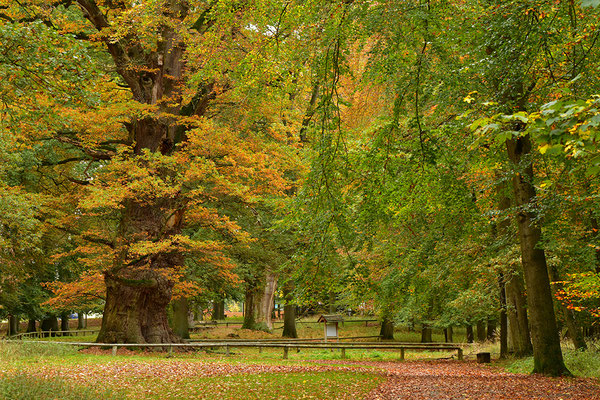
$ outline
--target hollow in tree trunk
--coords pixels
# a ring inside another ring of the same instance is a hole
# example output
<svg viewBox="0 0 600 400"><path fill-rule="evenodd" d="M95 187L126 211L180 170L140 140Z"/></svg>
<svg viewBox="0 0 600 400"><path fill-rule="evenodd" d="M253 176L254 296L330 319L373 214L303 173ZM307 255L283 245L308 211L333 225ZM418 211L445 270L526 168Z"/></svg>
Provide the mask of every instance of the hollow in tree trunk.
<svg viewBox="0 0 600 400"><path fill-rule="evenodd" d="M518 209L517 218L523 268L525 280L527 287L527 301L531 327L534 361L534 372L554 376L571 375L569 371L564 364L556 322L546 260L544 250L540 247L541 229L536 223L535 204L535 190L533 184L533 169L531 160L532 148L529 136L525 135L507 141L506 145L509 158L517 169L513 178L513 188Z"/></svg>

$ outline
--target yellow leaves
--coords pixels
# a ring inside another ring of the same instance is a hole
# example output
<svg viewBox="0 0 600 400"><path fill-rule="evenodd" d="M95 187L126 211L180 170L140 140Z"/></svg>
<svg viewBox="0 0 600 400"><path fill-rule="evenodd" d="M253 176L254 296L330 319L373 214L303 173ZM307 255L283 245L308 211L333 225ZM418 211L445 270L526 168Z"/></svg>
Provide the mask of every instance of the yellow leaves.
<svg viewBox="0 0 600 400"><path fill-rule="evenodd" d="M463 98L463 101L469 104L471 104L475 99L474 95L478 94L478 92L476 91L470 91L467 96Z"/></svg>

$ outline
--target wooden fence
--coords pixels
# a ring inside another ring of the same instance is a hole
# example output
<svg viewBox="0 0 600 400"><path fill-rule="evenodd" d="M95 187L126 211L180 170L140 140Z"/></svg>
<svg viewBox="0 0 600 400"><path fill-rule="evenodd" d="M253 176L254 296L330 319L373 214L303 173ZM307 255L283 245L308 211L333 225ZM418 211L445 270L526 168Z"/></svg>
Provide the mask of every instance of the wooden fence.
<svg viewBox="0 0 600 400"><path fill-rule="evenodd" d="M111 348L113 356L117 354L118 348L152 348L169 352L167 353L172 354L174 348L225 348L225 355L230 355L230 348L258 348L260 352L265 348L279 348L283 349L283 358L287 360L290 349L323 349L330 350L339 349L341 352L341 358L346 358L346 351L352 349L381 350L400 350L400 359L404 359L406 350L427 351L457 351L457 356L458 360L463 360L463 350L461 346L454 344L444 344L436 343L424 344L392 342L384 344L380 342L370 343L365 342L343 343L300 343L296 342L290 343L278 343L250 342L246 341L234 342L217 341L211 342L180 343L164 344L152 344L146 343L142 344L98 343L68 342L50 341L35 341L38 343L48 343L68 345L82 347L90 347Z"/></svg>

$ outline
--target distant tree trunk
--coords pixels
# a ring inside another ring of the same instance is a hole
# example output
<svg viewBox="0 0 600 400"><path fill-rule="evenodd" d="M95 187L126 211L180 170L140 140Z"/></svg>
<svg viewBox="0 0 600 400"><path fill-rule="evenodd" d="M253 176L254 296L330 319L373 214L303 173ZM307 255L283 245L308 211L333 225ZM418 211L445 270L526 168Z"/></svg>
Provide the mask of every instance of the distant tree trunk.
<svg viewBox="0 0 600 400"><path fill-rule="evenodd" d="M249 287L249 284L246 289L244 307L244 319L242 327L244 329L249 329L253 330L256 329L255 311L254 302L254 288Z"/></svg>
<svg viewBox="0 0 600 400"><path fill-rule="evenodd" d="M58 320L56 316L51 316L43 319L41 323L41 330L45 332L53 331L54 332L59 330ZM44 336L56 336L56 334L54 333L45 333Z"/></svg>
<svg viewBox="0 0 600 400"><path fill-rule="evenodd" d="M62 331L68 331L69 329L69 313L67 312L63 312L60 316L61 320L60 329ZM61 335L66 336L66 334L63 334Z"/></svg>
<svg viewBox="0 0 600 400"><path fill-rule="evenodd" d="M36 320L34 319L29 319L28 322L27 331L26 331L27 333L36 332L37 330L36 324Z"/></svg>
<svg viewBox="0 0 600 400"><path fill-rule="evenodd" d="M19 323L19 319L17 316L13 315L9 315L8 328L7 332L7 336L13 336L17 334L18 334Z"/></svg>
<svg viewBox="0 0 600 400"><path fill-rule="evenodd" d="M189 312L189 303L187 298L182 297L172 301L173 314L172 323L173 332L181 338L184 339L190 339L189 330L189 322L188 318Z"/></svg>
<svg viewBox="0 0 600 400"><path fill-rule="evenodd" d="M217 300L213 301L213 309L212 313L211 320L221 320L225 319L225 302L222 298L221 300Z"/></svg>
<svg viewBox="0 0 600 400"><path fill-rule="evenodd" d="M387 317L383 317L381 325L380 333L382 341L383 340L394 340L394 325L393 320Z"/></svg>
<svg viewBox="0 0 600 400"><path fill-rule="evenodd" d="M432 341L432 329L428 324L424 324L422 325L421 336L421 343L431 343Z"/></svg>
<svg viewBox="0 0 600 400"><path fill-rule="evenodd" d="M508 328L507 311L506 292L505 287L504 276L501 272L498 277L499 286L500 292L500 301L501 305L500 314L500 358L506 358L508 355Z"/></svg>
<svg viewBox="0 0 600 400"><path fill-rule="evenodd" d="M260 308L258 322L266 324L267 329L272 330L273 326L272 316L274 307L274 299L277 286L277 275L270 272L267 272L265 276L265 286L260 304Z"/></svg>
<svg viewBox="0 0 600 400"><path fill-rule="evenodd" d="M526 300L524 293L525 291L521 276L516 273L509 277L505 284L507 300L507 315L509 323L509 331L514 353L517 357L522 357L530 355L533 353L530 334L529 324L527 315Z"/></svg>
<svg viewBox="0 0 600 400"><path fill-rule="evenodd" d="M286 284L283 289L284 293L283 292L285 302L284 307L284 323L282 336L289 338L297 338L298 336L296 328L296 306L292 302L292 291L290 285Z"/></svg>
<svg viewBox="0 0 600 400"><path fill-rule="evenodd" d="M486 324L484 320L479 320L481 321L478 321L476 326L477 336L477 341L480 342L484 342L486 339Z"/></svg>
<svg viewBox="0 0 600 400"><path fill-rule="evenodd" d="M78 323L77 328L78 330L82 330L87 328L87 320L85 317L85 313L83 312L78 312Z"/></svg>
<svg viewBox="0 0 600 400"><path fill-rule="evenodd" d="M448 343L453 343L453 330L452 326L450 326L446 328L445 327L444 332L445 342Z"/></svg>
<svg viewBox="0 0 600 400"><path fill-rule="evenodd" d="M467 325L466 328L466 338L468 343L473 343L474 341L474 337L473 326L471 325Z"/></svg>
<svg viewBox="0 0 600 400"><path fill-rule="evenodd" d="M564 364L556 322L546 260L544 250L540 247L541 229L536 223L535 202L535 190L533 184L533 168L531 160L532 148L529 136L527 135L511 139L506 142L509 159L517 168L513 178L513 188L518 209L517 218L523 268L527 290L527 299L529 315L531 319L533 351L534 355L534 372L554 376L571 375Z"/></svg>
<svg viewBox="0 0 600 400"><path fill-rule="evenodd" d="M335 314L336 312L336 295L334 292L330 292L329 295L329 307L328 312L331 314Z"/></svg>
<svg viewBox="0 0 600 400"><path fill-rule="evenodd" d="M496 333L497 321L494 319L488 319L487 324L487 335L486 339L489 341L493 341L495 339Z"/></svg>

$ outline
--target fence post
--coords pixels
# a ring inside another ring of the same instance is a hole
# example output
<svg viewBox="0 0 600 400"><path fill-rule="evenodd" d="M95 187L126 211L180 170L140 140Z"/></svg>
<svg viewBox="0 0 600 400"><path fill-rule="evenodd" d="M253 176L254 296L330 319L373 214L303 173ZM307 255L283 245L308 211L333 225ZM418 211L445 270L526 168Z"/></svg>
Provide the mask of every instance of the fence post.
<svg viewBox="0 0 600 400"><path fill-rule="evenodd" d="M284 359L288 359L288 347L284 347L283 358Z"/></svg>
<svg viewBox="0 0 600 400"><path fill-rule="evenodd" d="M115 356L117 355L117 352L118 346L114 345L116 346L112 346L112 355Z"/></svg>
<svg viewBox="0 0 600 400"><path fill-rule="evenodd" d="M346 358L346 350L345 348L341 348L341 358L344 359Z"/></svg>
<svg viewBox="0 0 600 400"><path fill-rule="evenodd" d="M401 360L404 360L405 358L405 350L406 349L402 348L400 350L400 356Z"/></svg>
<svg viewBox="0 0 600 400"><path fill-rule="evenodd" d="M458 360L463 360L463 352L462 348L459 348L458 351Z"/></svg>
<svg viewBox="0 0 600 400"><path fill-rule="evenodd" d="M225 345L225 348L226 356L229 356L230 355L229 346L230 345Z"/></svg>

